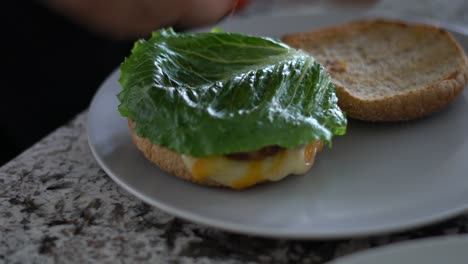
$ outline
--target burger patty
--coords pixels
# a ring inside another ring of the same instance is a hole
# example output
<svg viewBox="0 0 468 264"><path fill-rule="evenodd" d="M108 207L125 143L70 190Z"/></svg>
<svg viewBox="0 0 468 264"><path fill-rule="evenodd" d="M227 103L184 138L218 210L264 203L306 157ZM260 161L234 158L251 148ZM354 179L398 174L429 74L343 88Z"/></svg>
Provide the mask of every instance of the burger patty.
<svg viewBox="0 0 468 264"><path fill-rule="evenodd" d="M243 161L254 160L260 160L270 156L272 156L284 150L285 148L278 146L267 146L256 151L246 152L240 152L228 154L224 155L230 159Z"/></svg>

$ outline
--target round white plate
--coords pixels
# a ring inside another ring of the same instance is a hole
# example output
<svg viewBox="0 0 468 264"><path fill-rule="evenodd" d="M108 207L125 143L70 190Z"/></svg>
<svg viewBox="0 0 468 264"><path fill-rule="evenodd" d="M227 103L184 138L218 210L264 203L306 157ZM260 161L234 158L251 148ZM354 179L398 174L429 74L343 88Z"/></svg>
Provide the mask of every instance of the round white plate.
<svg viewBox="0 0 468 264"><path fill-rule="evenodd" d="M439 264L443 263L458 264L464 264L468 263L468 236L464 235L462 236L446 237L442 237L409 241L364 251L350 256L335 260L328 264L396 264Z"/></svg>
<svg viewBox="0 0 468 264"><path fill-rule="evenodd" d="M89 109L88 133L90 146L99 164L120 186L144 201L176 216L199 223L240 233L264 236L302 239L346 237L379 233L405 229L453 216L468 208L468 121L468 89L443 112L428 118L412 122L396 124L370 124L351 121L346 136L334 138L333 149L328 149L318 156L316 163L310 172L301 176L292 176L280 182L261 185L245 191L236 191L198 186L181 180L162 171L145 159L132 143L126 121L117 111L118 102L116 95L121 89L117 81L119 76L117 70L105 81L96 94ZM293 17L260 17L226 22L221 26L227 31L257 34L279 37L284 33L305 30L338 23L356 18L356 13L347 12L340 14L304 15ZM468 35L455 34L464 47L468 50Z"/></svg>

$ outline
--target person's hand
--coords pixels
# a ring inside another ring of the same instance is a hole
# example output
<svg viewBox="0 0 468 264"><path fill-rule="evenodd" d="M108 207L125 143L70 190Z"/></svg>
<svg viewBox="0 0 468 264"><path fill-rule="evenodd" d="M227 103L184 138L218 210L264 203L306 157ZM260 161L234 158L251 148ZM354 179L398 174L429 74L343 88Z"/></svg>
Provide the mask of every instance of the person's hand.
<svg viewBox="0 0 468 264"><path fill-rule="evenodd" d="M155 30L161 27L168 26L190 27L204 25L216 22L232 11L236 6L238 0L46 0L50 7L79 23L84 25L95 31L101 32L116 38L131 38L146 35Z"/></svg>

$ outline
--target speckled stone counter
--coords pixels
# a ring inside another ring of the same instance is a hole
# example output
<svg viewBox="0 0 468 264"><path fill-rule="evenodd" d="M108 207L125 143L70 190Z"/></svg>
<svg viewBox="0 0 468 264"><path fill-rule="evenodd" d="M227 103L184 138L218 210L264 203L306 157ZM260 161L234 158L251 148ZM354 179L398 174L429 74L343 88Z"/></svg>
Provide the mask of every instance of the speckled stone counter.
<svg viewBox="0 0 468 264"><path fill-rule="evenodd" d="M468 233L468 214L426 227L396 234L354 239L323 241L291 241L259 238L227 233L216 229L205 227L175 218L138 200L120 188L102 171L89 150L86 132L86 113L82 113L72 122L63 126L12 161L0 168L0 263L186 263L323 263L338 257L382 245L410 239L434 236ZM458 1L467 15L468 4ZM465 21L459 20L461 25L468 25ZM383 6L389 5L384 0Z"/></svg>
<svg viewBox="0 0 468 264"><path fill-rule="evenodd" d="M468 214L429 227L387 236L346 240L324 241L292 241L258 238L233 234L201 226L175 218L138 200L117 186L100 168L94 159L87 144L86 129L86 116L84 112L72 122L58 130L0 169L0 262L15 263L89 263L93 262L106 263L199 263L322 263L332 259L368 248L403 240L432 236L468 232Z"/></svg>

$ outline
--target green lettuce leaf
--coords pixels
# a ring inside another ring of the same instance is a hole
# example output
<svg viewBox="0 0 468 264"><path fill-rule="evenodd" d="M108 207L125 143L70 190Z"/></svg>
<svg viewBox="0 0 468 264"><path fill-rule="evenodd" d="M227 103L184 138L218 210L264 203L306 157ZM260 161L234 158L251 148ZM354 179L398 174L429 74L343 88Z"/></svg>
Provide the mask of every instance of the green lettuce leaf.
<svg viewBox="0 0 468 264"><path fill-rule="evenodd" d="M220 32L184 34L175 33L172 29L165 29L154 33L150 39L136 42L131 54L121 65L121 76L119 81L123 89L117 97L120 101L119 110L122 116L128 117L136 123L136 132L139 136L147 138L154 144L166 147L179 153L198 157L256 150L266 146L276 145L289 148L320 139L330 144L333 135L341 135L345 133L347 121L344 114L338 107L334 87L327 72L311 57L304 52L293 49L278 41L272 39Z"/></svg>

